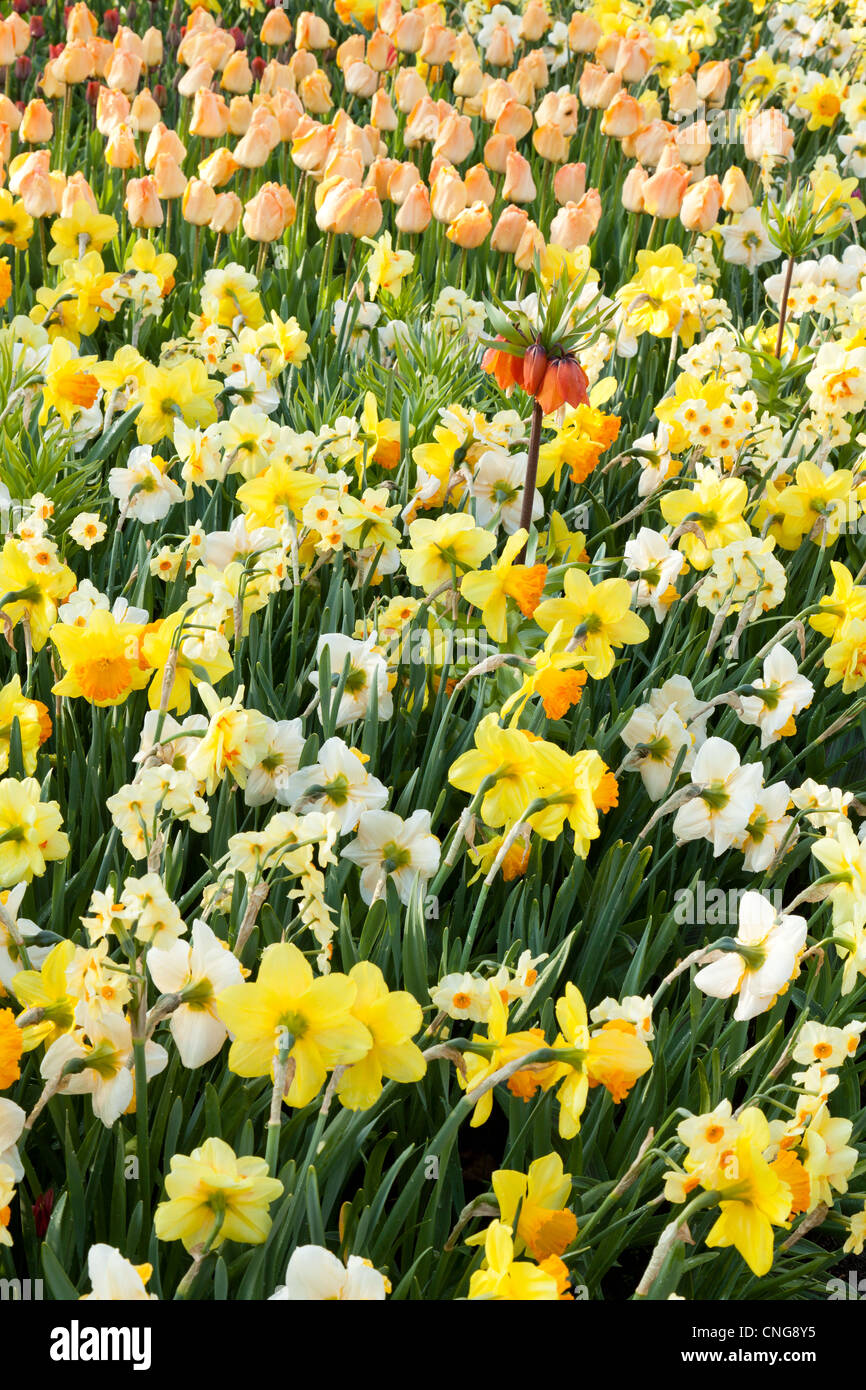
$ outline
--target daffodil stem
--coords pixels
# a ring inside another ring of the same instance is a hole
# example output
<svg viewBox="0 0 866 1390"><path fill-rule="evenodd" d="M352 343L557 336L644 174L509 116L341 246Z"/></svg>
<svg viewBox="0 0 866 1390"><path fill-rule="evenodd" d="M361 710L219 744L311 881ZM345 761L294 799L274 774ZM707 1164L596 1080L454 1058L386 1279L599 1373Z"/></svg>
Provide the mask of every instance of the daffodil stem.
<svg viewBox="0 0 866 1390"><path fill-rule="evenodd" d="M777 360L781 357L787 314L789 294L795 263L795 257L792 253L789 257L786 269L785 280L780 305L778 333L775 349L775 356Z"/></svg>
<svg viewBox="0 0 866 1390"><path fill-rule="evenodd" d="M267 1130L266 1159L271 1176L275 1177L277 1172L279 1143L282 1121L281 1112L284 1097L290 1088L294 1078L295 1062L290 1056L291 1046L288 1039L281 1044L276 1058L273 1089Z"/></svg>
<svg viewBox="0 0 866 1390"><path fill-rule="evenodd" d="M140 1192L145 1213L144 1230L148 1230L151 1189L147 1080L146 1065L146 1042L144 1036L133 1039L134 1072L135 1084L137 1154Z"/></svg>
<svg viewBox="0 0 866 1390"><path fill-rule="evenodd" d="M535 496L543 412L538 400L534 398L528 451L527 468L522 501L520 524L520 528L528 532L531 526L534 500ZM514 563L522 563L525 557L526 548L524 544Z"/></svg>
<svg viewBox="0 0 866 1390"><path fill-rule="evenodd" d="M701 1193L694 1199L664 1228L634 1295L636 1299L647 1298L653 1286L661 1272L667 1258L681 1237L680 1233L690 1217L699 1211L716 1203L720 1195L716 1190Z"/></svg>

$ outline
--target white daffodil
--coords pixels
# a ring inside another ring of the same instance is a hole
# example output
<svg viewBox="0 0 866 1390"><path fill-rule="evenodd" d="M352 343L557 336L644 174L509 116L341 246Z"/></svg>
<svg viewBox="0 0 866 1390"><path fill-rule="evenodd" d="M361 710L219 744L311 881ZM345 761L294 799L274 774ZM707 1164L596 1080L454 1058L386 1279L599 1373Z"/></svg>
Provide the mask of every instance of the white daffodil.
<svg viewBox="0 0 866 1390"><path fill-rule="evenodd" d="M702 746L697 754L691 774L692 782L698 793L677 810L672 829L678 841L683 842L705 838L713 844L714 858L731 847L745 832L757 802L763 779L763 769L760 763L741 765L738 753L734 746L724 739L711 736Z"/></svg>
<svg viewBox="0 0 866 1390"><path fill-rule="evenodd" d="M147 524L164 519L171 507L183 499L183 492L173 480L167 476L153 459L151 445L141 445L131 449L126 468L111 468L108 480L109 491L118 501L125 515Z"/></svg>
<svg viewBox="0 0 866 1390"><path fill-rule="evenodd" d="M134 1098L133 1049L130 1022L123 1015L110 1015L91 1025L87 1036L82 1029L62 1035L46 1050L40 1069L43 1079L50 1084L59 1081L64 1068L69 1062L83 1062L84 1069L61 1079L59 1090L64 1094L89 1094L95 1116L110 1128L129 1107ZM162 1045L150 1041L145 1044L145 1066L148 1079L160 1073L167 1066L168 1056Z"/></svg>
<svg viewBox="0 0 866 1390"><path fill-rule="evenodd" d="M796 829L789 837L792 819L786 812L790 804L790 789L786 783L781 782L759 789L755 806L752 812L744 835L735 844L744 854L745 867L752 872L762 872L770 866L785 841L790 849L797 837Z"/></svg>
<svg viewBox="0 0 866 1390"><path fill-rule="evenodd" d="M793 732L793 718L811 704L814 694L814 685L805 677L800 675L795 657L778 642L763 661L763 677L753 681L753 689L765 692L760 695L744 695L740 697L742 709L740 716L743 723L759 726L761 733L761 747L764 748L777 741L787 732Z"/></svg>
<svg viewBox="0 0 866 1390"><path fill-rule="evenodd" d="M298 718L276 721L266 718L268 743L267 750L261 759L248 774L244 794L245 803L252 806L263 805L275 798L280 785L293 773L297 771L305 743L302 720Z"/></svg>
<svg viewBox="0 0 866 1390"><path fill-rule="evenodd" d="M10 1099L0 1097L0 1165L7 1165L12 1171L15 1182L20 1182L24 1176L24 1169L18 1154L17 1143L23 1131L26 1117L25 1111Z"/></svg>
<svg viewBox="0 0 866 1390"><path fill-rule="evenodd" d="M387 878L392 878L402 904L408 905L417 875L423 886L437 870L440 860L440 842L430 831L430 811L422 809L415 811L406 821L394 813L381 810L365 811L360 818L356 838L342 852L343 856L361 867L361 897L367 905L384 894Z"/></svg>
<svg viewBox="0 0 866 1390"><path fill-rule="evenodd" d="M364 811L383 809L388 799L388 789L377 779L368 773L360 757L349 748L341 738L328 739L321 747L316 764L291 774L284 785L278 786L277 799L297 812L318 811L336 816L341 835L354 831Z"/></svg>
<svg viewBox="0 0 866 1390"><path fill-rule="evenodd" d="M390 1282L367 1261L355 1255L350 1256L345 1266L334 1254L322 1247L314 1245L296 1247L290 1258L286 1273L285 1284L277 1288L269 1301L382 1301L390 1291Z"/></svg>
<svg viewBox="0 0 866 1390"><path fill-rule="evenodd" d="M768 1010L799 972L799 961L806 942L807 924L805 919L796 915L777 915L770 901L758 892L746 891L740 900L738 917L737 950L725 952L723 956L697 972L694 982L699 989L714 998L727 998L739 995L734 1017L738 1021L748 1020Z"/></svg>
<svg viewBox="0 0 866 1390"><path fill-rule="evenodd" d="M455 972L442 978L437 985L429 989L431 999L437 1010L456 1020L470 1019L477 1022L486 1022L490 1011L490 981L468 972L459 973Z"/></svg>
<svg viewBox="0 0 866 1390"><path fill-rule="evenodd" d="M82 1300L103 1301L155 1301L158 1295L148 1293L145 1286L152 1273L152 1267L148 1264L135 1266L114 1247L106 1244L95 1244L88 1252L87 1268L91 1286L91 1292L82 1296Z"/></svg>
<svg viewBox="0 0 866 1390"><path fill-rule="evenodd" d="M348 669L335 723L338 728L365 717L374 687L377 693L377 711L379 720L390 718L393 712L393 703L389 688L387 664L377 647L375 633L361 641L342 634L330 633L319 637L316 649L317 669L310 674L309 680L317 690L322 701L332 698L335 688L341 684L344 671L348 662ZM331 689L323 693L321 668L322 654L326 649L329 657Z"/></svg>
<svg viewBox="0 0 866 1390"><path fill-rule="evenodd" d="M766 262L779 258L781 252L770 240L759 208L753 206L740 213L732 223L717 227L724 243L723 256L727 262L738 265L745 265L751 272Z"/></svg>
<svg viewBox="0 0 866 1390"><path fill-rule="evenodd" d="M620 736L631 751L627 766L639 772L647 792L653 801L659 801L665 795L675 763L682 749L688 750L681 770L688 772L694 761L694 738L673 706L661 715L657 715L648 703L637 708L622 730Z"/></svg>
<svg viewBox="0 0 866 1390"><path fill-rule="evenodd" d="M484 451L473 471L467 470L469 492L474 502L477 525L489 528L494 521L503 526L507 534L514 534L521 526L522 507L528 458L527 452L509 454L505 449L493 447ZM533 497L532 520L537 521L543 514L543 498L537 489Z"/></svg>
<svg viewBox="0 0 866 1390"><path fill-rule="evenodd" d="M259 359L251 354L244 354L225 378L225 389L233 406L250 405L270 416L280 404L280 393L274 388Z"/></svg>
<svg viewBox="0 0 866 1390"><path fill-rule="evenodd" d="M184 1066L191 1069L198 1068L217 1055L227 1036L227 1030L216 1012L215 999L226 988L243 983L243 973L238 959L201 919L193 923L190 943L180 939L166 950L151 950L147 956L147 968L155 984L162 994L180 994L183 1001L170 1016L169 1026Z"/></svg>
<svg viewBox="0 0 866 1390"><path fill-rule="evenodd" d="M669 612L672 600L677 597L675 584L686 563L684 555L679 551L671 548L664 534L647 527L641 527L636 537L625 544L626 574L637 573L638 578L634 586L636 608L651 607L657 620L662 623Z"/></svg>

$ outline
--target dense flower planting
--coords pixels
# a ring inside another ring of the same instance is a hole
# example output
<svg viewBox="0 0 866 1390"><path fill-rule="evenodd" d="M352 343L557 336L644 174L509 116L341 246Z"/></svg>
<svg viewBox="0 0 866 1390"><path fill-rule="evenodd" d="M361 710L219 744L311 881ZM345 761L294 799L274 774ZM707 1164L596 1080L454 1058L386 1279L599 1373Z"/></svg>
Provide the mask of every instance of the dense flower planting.
<svg viewBox="0 0 866 1390"><path fill-rule="evenodd" d="M246 0L57 7L15 0L0 34L0 1278L41 1277L52 1299L815 1299L866 1239L860 1039L866 1024L866 224L866 7L863 0L651 0L438 4L337 0L311 10Z"/></svg>

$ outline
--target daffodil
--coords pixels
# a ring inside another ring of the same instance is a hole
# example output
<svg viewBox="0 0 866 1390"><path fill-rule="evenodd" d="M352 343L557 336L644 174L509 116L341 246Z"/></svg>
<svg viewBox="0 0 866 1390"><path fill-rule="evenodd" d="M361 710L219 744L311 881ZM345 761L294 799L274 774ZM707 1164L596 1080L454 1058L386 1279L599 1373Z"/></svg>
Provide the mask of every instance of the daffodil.
<svg viewBox="0 0 866 1390"><path fill-rule="evenodd" d="M566 646L568 639L579 654L588 675L594 679L603 679L614 668L616 647L641 643L649 637L649 630L644 620L630 610L632 594L628 581L621 579L603 580L595 586L582 569L573 566L566 573L564 580L564 597L544 600L535 611L535 620L547 634L560 624L562 645Z"/></svg>
<svg viewBox="0 0 866 1390"><path fill-rule="evenodd" d="M471 516L460 512L441 515L434 520L416 520L409 525L409 548L401 551L410 583L425 590L428 594L451 578L456 584L460 574L477 569L481 562L495 547L496 539L492 533L476 526Z"/></svg>
<svg viewBox="0 0 866 1390"><path fill-rule="evenodd" d="M493 1221L487 1231L485 1237L485 1257L483 1267L471 1276L468 1296L470 1300L484 1299L506 1301L553 1301L559 1299L559 1289L557 1281L552 1275L531 1262L516 1260L511 1227L501 1221Z"/></svg>
<svg viewBox="0 0 866 1390"><path fill-rule="evenodd" d="M143 688L151 678L152 670L141 658L142 625L117 621L109 610L94 607L83 625L55 623L48 633L66 674L52 687L55 695L84 699L98 707L108 707L122 704L132 691Z"/></svg>
<svg viewBox="0 0 866 1390"><path fill-rule="evenodd" d="M28 1025L23 1031L25 1050L30 1051L44 1041L48 1046L73 1028L77 1000L68 989L66 974L75 954L74 942L64 940L55 945L38 970L30 969L20 971L13 978L11 987L15 996L25 1009L40 1009L43 1015L39 1022Z"/></svg>
<svg viewBox="0 0 866 1390"><path fill-rule="evenodd" d="M764 1156L770 1145L769 1126L761 1110L750 1106L739 1115L739 1131L733 1146L732 1162L701 1181L706 1188L720 1192L719 1216L705 1240L707 1248L735 1246L754 1274L761 1277L768 1273L773 1264L773 1226L786 1226L791 1206L791 1190Z"/></svg>
<svg viewBox="0 0 866 1390"><path fill-rule="evenodd" d="M46 872L48 862L65 858L70 848L69 839L61 829L63 821L57 802L42 800L39 782L31 778L22 780L6 777L0 780L0 887L13 887L23 881L28 882Z"/></svg>
<svg viewBox="0 0 866 1390"><path fill-rule="evenodd" d="M339 973L317 978L298 947L284 942L264 949L256 982L229 987L217 997L217 1011L233 1038L228 1063L231 1070L242 1076L260 1076L272 1074L282 1038L287 1038L289 1061L294 1063L293 1075L284 1099L289 1105L301 1107L309 1103L323 1086L329 1069L361 1062L374 1044L370 1031L351 1011L359 992L356 982Z"/></svg>
<svg viewBox="0 0 866 1390"><path fill-rule="evenodd" d="M426 1061L412 1038L421 1030L422 1018L420 1005L408 991L389 991L380 969L369 961L360 961L349 972L349 978L358 988L351 1012L368 1030L372 1039L372 1046L365 1056L342 1071L336 1089L342 1104L350 1110L369 1109L380 1096L384 1078L403 1083L420 1081L426 1072Z"/></svg>
<svg viewBox="0 0 866 1390"><path fill-rule="evenodd" d="M514 1231L514 1250L519 1255L526 1248L537 1261L562 1254L575 1239L578 1229L577 1220L567 1206L572 1193L572 1176L564 1171L562 1159L557 1153L551 1153L532 1161L526 1173L503 1169L494 1172L491 1183L499 1205L500 1220ZM470 1237L466 1244L482 1244L487 1239L485 1234Z"/></svg>
<svg viewBox="0 0 866 1390"><path fill-rule="evenodd" d="M154 1215L154 1229L158 1239L165 1241L181 1240L187 1249L206 1244L215 1249L228 1240L259 1246L266 1240L271 1227L269 1207L283 1192L283 1183L269 1176L266 1161L253 1156L238 1157L228 1144L218 1138L209 1138L189 1155L174 1154L165 1182L166 1200L159 1204Z"/></svg>
<svg viewBox="0 0 866 1390"><path fill-rule="evenodd" d="M495 714L489 714L482 719L474 731L475 748L460 755L449 769L448 778L452 785L467 793L476 794L487 779L492 779L492 784L485 789L479 813L486 824L494 828L517 821L538 793L539 785L535 747L523 731L500 727Z"/></svg>
<svg viewBox="0 0 866 1390"><path fill-rule="evenodd" d="M460 583L460 591L466 600L481 609L483 622L494 642L504 642L507 637L507 598L513 598L524 615L531 618L537 609L546 579L547 569L545 565L529 566L514 563L516 557L525 546L529 534L524 530L519 530L506 541L502 554L488 570L475 570L464 575Z"/></svg>

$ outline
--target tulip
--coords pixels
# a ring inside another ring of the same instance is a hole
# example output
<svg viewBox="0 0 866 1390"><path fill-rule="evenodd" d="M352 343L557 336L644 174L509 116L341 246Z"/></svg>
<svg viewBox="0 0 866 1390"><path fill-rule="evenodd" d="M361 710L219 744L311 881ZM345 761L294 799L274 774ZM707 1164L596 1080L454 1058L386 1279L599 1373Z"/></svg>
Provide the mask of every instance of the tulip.
<svg viewBox="0 0 866 1390"><path fill-rule="evenodd" d="M512 65L514 60L514 43L509 30L505 25L501 24L494 27L489 38L486 54L488 64L495 67L508 67Z"/></svg>
<svg viewBox="0 0 866 1390"><path fill-rule="evenodd" d="M455 164L463 163L473 151L475 143L475 134L468 116L452 113L442 123L433 145L433 157L441 156Z"/></svg>
<svg viewBox="0 0 866 1390"><path fill-rule="evenodd" d="M439 173L432 184L430 195L430 205L433 217L439 222L450 223L467 207L468 197L463 181L451 166L446 166Z"/></svg>
<svg viewBox="0 0 866 1390"><path fill-rule="evenodd" d="M569 203L562 207L551 222L549 244L559 246L568 252L588 244L597 229L601 214L601 202L598 190L589 190L577 203Z"/></svg>
<svg viewBox="0 0 866 1390"><path fill-rule="evenodd" d="M680 209L680 220L687 230L705 233L715 226L722 206L723 198L722 186L715 174L703 179L687 190Z"/></svg>
<svg viewBox="0 0 866 1390"><path fill-rule="evenodd" d="M545 250L545 242L544 237L537 225L530 218L525 227L520 242L514 255L515 266L522 271L529 271L534 265L536 256L541 256Z"/></svg>
<svg viewBox="0 0 866 1390"><path fill-rule="evenodd" d="M453 31L443 25L432 23L426 27L419 53L420 59L430 67L441 67L451 59L456 41L456 36Z"/></svg>
<svg viewBox="0 0 866 1390"><path fill-rule="evenodd" d="M142 58L128 51L118 50L115 54L106 71L106 81L109 88L127 93L134 93L138 86L143 66Z"/></svg>
<svg viewBox="0 0 866 1390"><path fill-rule="evenodd" d="M54 71L59 80L71 85L78 84L84 81L94 73L94 67L93 56L85 44L80 41L75 41L66 45L64 49L54 61Z"/></svg>
<svg viewBox="0 0 866 1390"><path fill-rule="evenodd" d="M140 179L132 179L128 182L124 202L131 225L136 228L159 228L163 223L163 213L157 192L154 177L145 177Z"/></svg>
<svg viewBox="0 0 866 1390"><path fill-rule="evenodd" d="M144 163L147 170L152 169L158 156L164 154L171 156L178 164L182 164L186 154L186 148L175 132L167 128L164 123L160 122L151 130L145 149Z"/></svg>
<svg viewBox="0 0 866 1390"><path fill-rule="evenodd" d="M652 216L670 219L678 214L689 182L689 174L685 166L677 165L671 168L658 171L646 181L643 187L644 210Z"/></svg>
<svg viewBox="0 0 866 1390"><path fill-rule="evenodd" d="M160 107L149 90L146 88L137 94L132 103L131 114L133 123L140 133L149 134L160 119Z"/></svg>
<svg viewBox="0 0 866 1390"><path fill-rule="evenodd" d="M198 170L199 178L208 184L211 188L216 189L228 182L240 166L227 148L221 146L199 164Z"/></svg>
<svg viewBox="0 0 866 1390"><path fill-rule="evenodd" d="M644 211L644 201L643 192L649 176L639 163L629 171L624 180L621 195L622 204L626 211L633 213L638 213Z"/></svg>
<svg viewBox="0 0 866 1390"><path fill-rule="evenodd" d="M788 128L786 115L776 108L768 108L759 112L756 116L746 119L743 129L744 147L746 158L754 162L761 162L762 158L786 159L790 158L794 140L794 132Z"/></svg>
<svg viewBox="0 0 866 1390"><path fill-rule="evenodd" d="M502 106L495 120L494 127L494 135L509 135L514 137L515 141L519 141L532 129L533 121L532 112L524 105L512 98L506 101Z"/></svg>
<svg viewBox="0 0 866 1390"><path fill-rule="evenodd" d="M154 163L152 171L158 197L162 200L169 201L176 199L182 196L187 186L187 178L177 161L169 154L160 153Z"/></svg>
<svg viewBox="0 0 866 1390"><path fill-rule="evenodd" d="M568 43L570 50L574 53L589 53L594 52L603 32L597 21L588 13L576 10L572 15L568 28Z"/></svg>
<svg viewBox="0 0 866 1390"><path fill-rule="evenodd" d="M427 87L417 70L413 68L404 68L399 71L394 86L394 96L399 111L408 116L420 100L428 95Z"/></svg>
<svg viewBox="0 0 866 1390"><path fill-rule="evenodd" d="M491 208L495 200L495 189L484 165L479 163L471 167L463 178L469 203L482 201Z"/></svg>
<svg viewBox="0 0 866 1390"><path fill-rule="evenodd" d="M491 239L491 248L499 252L509 254L515 254L520 244L525 229L529 220L528 214L525 210L511 204L503 209L492 232Z"/></svg>
<svg viewBox="0 0 866 1390"><path fill-rule="evenodd" d="M633 97L620 90L605 109L601 123L602 132L606 135L619 139L636 135L645 125L644 111L640 103Z"/></svg>
<svg viewBox="0 0 866 1390"><path fill-rule="evenodd" d="M20 139L24 142L30 144L40 144L49 142L53 137L54 130L52 116L45 102L40 99L33 99L27 104L18 131Z"/></svg>
<svg viewBox="0 0 866 1390"><path fill-rule="evenodd" d="M278 48L288 44L292 36L292 25L283 8L276 7L266 15L260 31L260 37L262 42L269 46Z"/></svg>
<svg viewBox="0 0 866 1390"><path fill-rule="evenodd" d="M581 104L588 109L603 109L608 106L622 86L622 81L615 73L609 72L601 65L588 62L584 67L578 87Z"/></svg>
<svg viewBox="0 0 866 1390"><path fill-rule="evenodd" d="M726 172L722 180L723 206L726 211L738 214L743 212L753 204L753 198L752 193L743 171L736 165L731 165Z"/></svg>
<svg viewBox="0 0 866 1390"><path fill-rule="evenodd" d="M419 10L413 10L403 15L397 24L393 32L393 40L396 48L402 52L409 53L417 53L422 45L426 26L425 18Z"/></svg>
<svg viewBox="0 0 866 1390"><path fill-rule="evenodd" d="M464 249L474 249L481 245L491 231L492 223L491 214L485 203L479 201L462 210L446 230L446 237L454 243Z"/></svg>
<svg viewBox="0 0 866 1390"><path fill-rule="evenodd" d="M299 83L299 94L307 111L312 114L317 115L325 114L332 109L331 85L326 75L321 69L317 68Z"/></svg>
<svg viewBox="0 0 866 1390"><path fill-rule="evenodd" d="M300 50L307 49L320 50L328 48L333 43L327 23L324 19L310 12L305 11L298 15L296 34L296 48Z"/></svg>
<svg viewBox="0 0 866 1390"><path fill-rule="evenodd" d="M540 157L551 163L563 164L567 160L569 149L569 140L564 134L560 126L553 123L547 123L538 127L533 134L533 146Z"/></svg>
<svg viewBox="0 0 866 1390"><path fill-rule="evenodd" d="M194 98L200 90L208 89L215 76L215 70L206 62L202 61L191 66L178 83L178 93L185 98Z"/></svg>
<svg viewBox="0 0 866 1390"><path fill-rule="evenodd" d="M731 80L730 65L728 60L703 63L698 69L696 76L696 85L699 98L711 108L717 108L722 106Z"/></svg>
<svg viewBox="0 0 866 1390"><path fill-rule="evenodd" d="M192 225L200 226L209 225L216 208L217 196L212 187L200 179L192 178L188 182L182 198L182 214L185 220Z"/></svg>
<svg viewBox="0 0 866 1390"><path fill-rule="evenodd" d="M674 79L668 90L668 99L670 111L680 115L693 115L700 105L700 99L695 81L690 73L683 73Z"/></svg>
<svg viewBox="0 0 866 1390"><path fill-rule="evenodd" d="M584 194L586 186L586 165L582 163L564 164L556 173L554 179L554 192L557 202L561 205L570 202L578 202Z"/></svg>
<svg viewBox="0 0 866 1390"><path fill-rule="evenodd" d="M535 199L537 191L529 161L516 151L509 154L506 161L506 173L501 195L505 201L515 203L530 203Z"/></svg>
<svg viewBox="0 0 866 1390"><path fill-rule="evenodd" d="M502 135L492 135L486 142L484 148L484 162L488 169L495 173L505 174L507 166L507 161L510 155L516 153L516 142L512 136Z"/></svg>
<svg viewBox="0 0 866 1390"><path fill-rule="evenodd" d="M401 205L418 180L418 171L416 166L410 162L398 163L388 178L387 191L388 198L397 205Z"/></svg>
<svg viewBox="0 0 866 1390"><path fill-rule="evenodd" d="M383 88L378 88L374 94L371 106L371 124L378 130L389 133L397 129L398 119L386 92Z"/></svg>
<svg viewBox="0 0 866 1390"><path fill-rule="evenodd" d="M640 163L646 167L655 168L658 164L664 149L675 132L675 127L671 124L661 120L654 120L636 135L634 142L634 155Z"/></svg>
<svg viewBox="0 0 866 1390"><path fill-rule="evenodd" d="M226 192L216 195L213 213L209 225L211 230L218 234L232 234L239 224L243 211L243 205L240 199L235 193Z"/></svg>
<svg viewBox="0 0 866 1390"><path fill-rule="evenodd" d="M703 163L709 154L712 147L709 129L705 120L701 119L681 127L676 133L675 141L678 160L688 166L695 166Z"/></svg>
<svg viewBox="0 0 866 1390"><path fill-rule="evenodd" d="M278 239L290 225L294 223L296 216L296 205L290 191L283 186L272 183L268 183L247 203L243 218L243 228L245 233L251 240L259 242L271 242Z"/></svg>
<svg viewBox="0 0 866 1390"><path fill-rule="evenodd" d="M426 185L419 179L412 187L402 202L395 216L395 224L398 231L414 234L423 232L430 223L432 215L430 199Z"/></svg>
<svg viewBox="0 0 866 1390"><path fill-rule="evenodd" d="M121 123L114 128L106 143L104 157L106 164L110 167L123 170L129 170L135 168L140 164L139 151L133 130L129 124Z"/></svg>
<svg viewBox="0 0 866 1390"><path fill-rule="evenodd" d="M207 89L203 89L195 94L192 115L189 128L191 133L203 139L220 139L227 133L229 114L225 100L220 94Z"/></svg>

